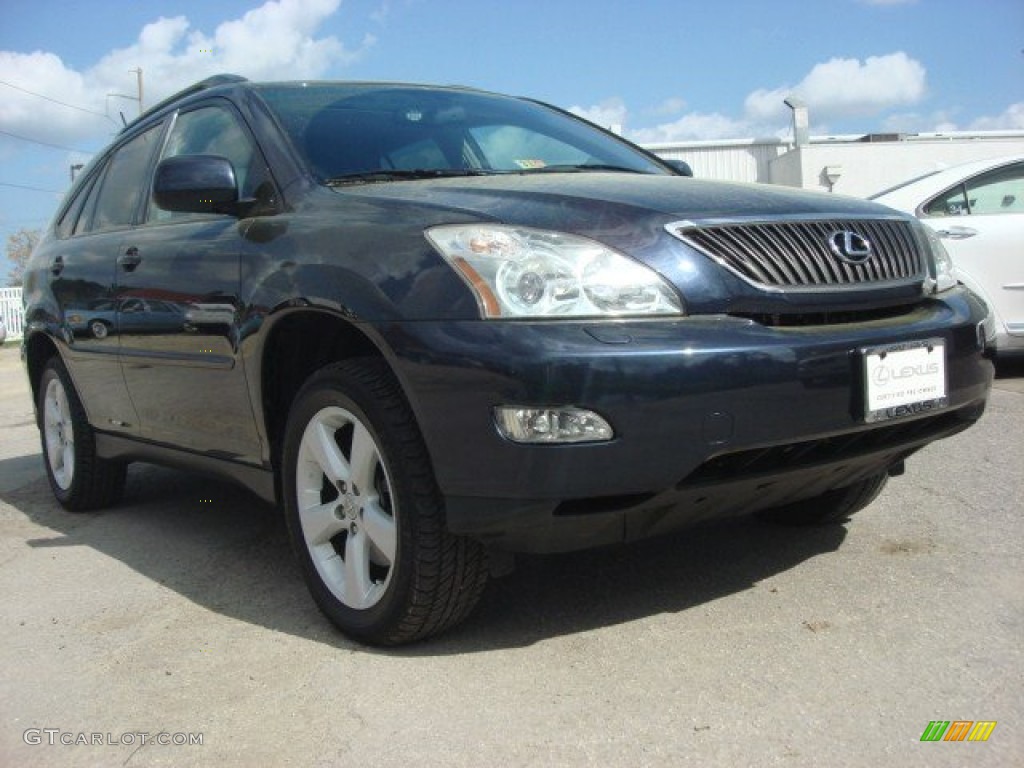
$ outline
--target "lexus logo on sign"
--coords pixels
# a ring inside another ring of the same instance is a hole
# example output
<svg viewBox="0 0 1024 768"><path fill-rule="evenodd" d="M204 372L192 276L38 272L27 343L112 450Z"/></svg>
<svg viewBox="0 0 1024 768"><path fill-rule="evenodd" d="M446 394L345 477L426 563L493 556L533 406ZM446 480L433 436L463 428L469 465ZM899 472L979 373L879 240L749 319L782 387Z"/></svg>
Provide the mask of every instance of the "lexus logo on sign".
<svg viewBox="0 0 1024 768"><path fill-rule="evenodd" d="M847 230L834 232L828 240L831 251L840 261L854 265L862 264L872 256L872 246L870 240L855 232Z"/></svg>

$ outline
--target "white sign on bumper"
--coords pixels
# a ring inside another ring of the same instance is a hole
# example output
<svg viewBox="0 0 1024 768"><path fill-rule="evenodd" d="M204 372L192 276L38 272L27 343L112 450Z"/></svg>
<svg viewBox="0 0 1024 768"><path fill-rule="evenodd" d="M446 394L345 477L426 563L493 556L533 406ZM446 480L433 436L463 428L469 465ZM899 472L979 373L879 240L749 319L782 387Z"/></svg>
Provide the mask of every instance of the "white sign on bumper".
<svg viewBox="0 0 1024 768"><path fill-rule="evenodd" d="M932 339L927 341L873 348L863 350L865 391L865 421L876 422L939 409L947 406L947 391L945 347L942 339Z"/></svg>

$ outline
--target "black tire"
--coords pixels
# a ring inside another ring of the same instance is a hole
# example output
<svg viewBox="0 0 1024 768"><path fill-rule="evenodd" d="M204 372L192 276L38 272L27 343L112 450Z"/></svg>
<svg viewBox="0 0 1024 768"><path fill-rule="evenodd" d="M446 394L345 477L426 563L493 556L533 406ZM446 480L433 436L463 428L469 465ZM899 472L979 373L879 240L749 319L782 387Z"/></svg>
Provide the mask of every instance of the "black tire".
<svg viewBox="0 0 1024 768"><path fill-rule="evenodd" d="M380 360L352 360L326 366L307 380L291 407L284 440L282 475L283 499L289 534L308 587L322 612L346 634L365 643L389 646L404 644L438 634L463 620L479 600L488 576L486 552L478 542L451 535L445 528L443 504L425 446L411 411L387 366Z"/></svg>
<svg viewBox="0 0 1024 768"><path fill-rule="evenodd" d="M101 340L106 338L109 334L109 327L103 320L93 320L89 326L90 330L94 337Z"/></svg>
<svg viewBox="0 0 1024 768"><path fill-rule="evenodd" d="M776 524L796 526L801 525L824 525L844 522L852 515L870 505L882 491L888 480L887 473L883 472L843 488L833 490L819 496L790 504L757 512L755 517Z"/></svg>
<svg viewBox="0 0 1024 768"><path fill-rule="evenodd" d="M113 505L122 498L126 474L126 463L102 459L96 455L95 435L62 360L54 355L46 362L41 375L38 390L38 424L40 431L44 464L48 480L55 497L65 509L75 512L94 510Z"/></svg>

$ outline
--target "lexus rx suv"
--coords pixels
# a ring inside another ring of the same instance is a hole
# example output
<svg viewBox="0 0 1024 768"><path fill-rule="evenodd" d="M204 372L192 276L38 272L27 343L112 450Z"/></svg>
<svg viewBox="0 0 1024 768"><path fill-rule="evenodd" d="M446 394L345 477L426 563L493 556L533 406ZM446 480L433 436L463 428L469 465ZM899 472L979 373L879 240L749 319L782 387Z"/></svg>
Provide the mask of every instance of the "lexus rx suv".
<svg viewBox="0 0 1024 768"><path fill-rule="evenodd" d="M752 513L784 523L836 522L868 505L915 450L970 426L983 412L992 381L987 305L953 279L943 246L918 220L877 204L796 190L706 181L570 114L545 104L463 88L348 82L253 83L226 74L194 85L133 121L80 175L31 258L25 279L25 356L50 486L61 505L77 512L116 503L129 461L157 462L229 477L282 508L302 571L317 605L341 630L366 643L393 645L431 636L459 622L477 602L489 574L507 567L511 553L568 551L636 540L709 518ZM102 331L89 330L88 307L108 307Z"/></svg>

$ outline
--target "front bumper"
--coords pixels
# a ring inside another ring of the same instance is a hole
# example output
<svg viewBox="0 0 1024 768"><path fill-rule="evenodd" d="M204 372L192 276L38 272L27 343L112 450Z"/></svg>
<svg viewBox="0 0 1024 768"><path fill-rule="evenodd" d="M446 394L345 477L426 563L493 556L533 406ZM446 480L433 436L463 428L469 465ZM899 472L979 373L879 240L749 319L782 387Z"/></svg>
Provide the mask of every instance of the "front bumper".
<svg viewBox="0 0 1024 768"><path fill-rule="evenodd" d="M746 512L822 493L892 466L926 443L965 428L982 414L994 371L983 354L985 306L966 290L956 288L900 317L840 325L775 329L728 316L613 322L472 322L404 323L378 328L394 355L392 362L415 411L446 501L449 529L511 550L552 551L589 547L654 533L698 519ZM948 406L941 411L874 425L864 423L860 350L866 347L939 337L945 342ZM499 404L581 407L596 411L609 421L617 434L612 442L570 445L520 445L501 438L493 422L492 409Z"/></svg>

